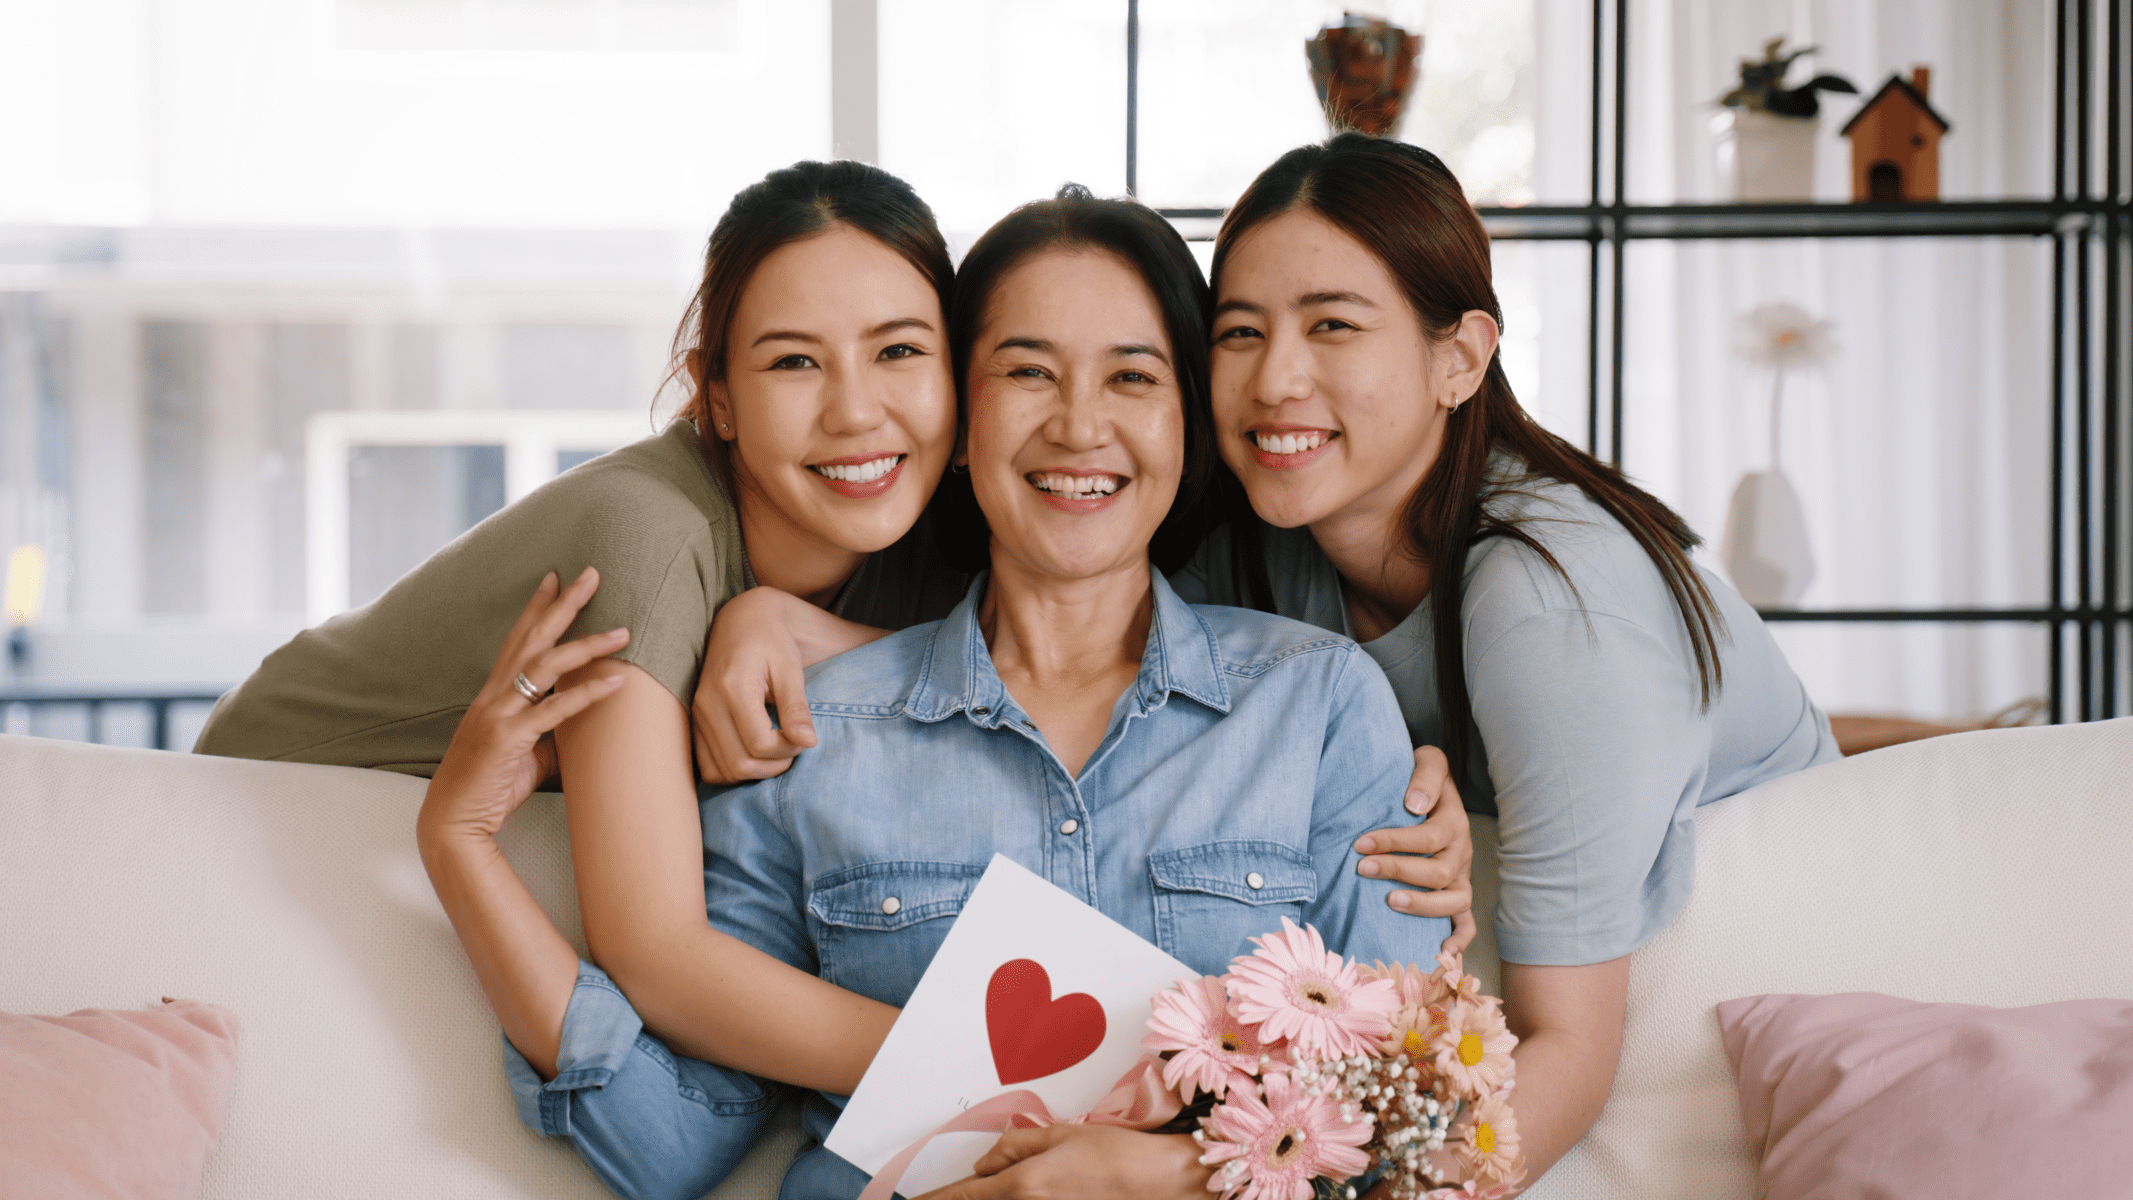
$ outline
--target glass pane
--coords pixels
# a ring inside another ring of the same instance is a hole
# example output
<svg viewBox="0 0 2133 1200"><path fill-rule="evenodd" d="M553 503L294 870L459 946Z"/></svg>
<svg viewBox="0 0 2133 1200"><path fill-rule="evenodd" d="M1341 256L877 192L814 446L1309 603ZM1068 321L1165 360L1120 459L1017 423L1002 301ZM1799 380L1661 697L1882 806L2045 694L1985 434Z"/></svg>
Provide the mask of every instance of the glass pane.
<svg viewBox="0 0 2133 1200"><path fill-rule="evenodd" d="M1324 26L1342 20L1341 3L1295 3L1282 0L1144 0L1141 10L1139 185L1141 198L1159 207L1227 207L1258 172L1289 148L1325 138L1327 130L1307 66L1304 44ZM1534 197L1534 52L1531 0L1479 5L1404 0L1371 11L1424 38L1418 84L1396 135L1439 153L1478 203L1527 203Z"/></svg>
<svg viewBox="0 0 2133 1200"><path fill-rule="evenodd" d="M1633 243L1628 251L1625 387L1625 468L1707 537L1704 562L1723 573L1736 492L1747 476L1779 466L1797 494L1813 571L1792 607L1807 610L2041 606L2046 600L2050 477L2050 244L2030 239L1843 240ZM1780 641L1825 706L1956 717L1976 716L2043 689L2043 635L2027 626L1980 628L1871 624L1822 629L1786 626ZM1787 302L1827 323L1825 364L1800 363L1779 374L1754 354L1773 334L1756 332L1747 315L1774 302Z"/></svg>
<svg viewBox="0 0 2133 1200"><path fill-rule="evenodd" d="M493 445L462 446L363 446L350 450L350 594L353 605L367 604L428 556L504 505L504 449Z"/></svg>
<svg viewBox="0 0 2133 1200"><path fill-rule="evenodd" d="M1080 182L1102 196L1124 193L1125 5L1058 0L879 0L881 165L910 182L933 208L956 253L1016 204L1050 196L1064 181Z"/></svg>
<svg viewBox="0 0 2133 1200"><path fill-rule="evenodd" d="M2050 193L2054 49L2052 6L2020 0L1929 0L1895 6L1698 5L1695 18L1635 24L1647 9L1633 10L1629 70L1629 193L1633 203L1725 202L1739 195L1732 157L1721 157L1731 129L1730 114L1715 102L1739 83L1741 60L1761 60L1766 41L1783 34L1789 47L1819 47L1792 64L1785 81L1793 88L1824 72L1847 79L1859 94L1821 91L1812 135L1811 172L1800 192L1822 202L1854 199L1853 146L1841 131L1891 79L1911 80L1914 66L1929 67L1926 100L1948 126L1935 145L1940 199L1982 199L2043 196Z"/></svg>

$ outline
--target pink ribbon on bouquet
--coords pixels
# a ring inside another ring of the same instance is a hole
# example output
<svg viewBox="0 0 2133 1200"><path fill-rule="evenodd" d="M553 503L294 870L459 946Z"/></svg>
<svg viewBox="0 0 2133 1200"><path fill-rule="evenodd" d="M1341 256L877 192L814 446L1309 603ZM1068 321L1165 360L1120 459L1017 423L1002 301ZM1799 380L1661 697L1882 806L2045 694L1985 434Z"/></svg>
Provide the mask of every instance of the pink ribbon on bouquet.
<svg viewBox="0 0 2133 1200"><path fill-rule="evenodd" d="M891 1200L896 1185L917 1155L938 1135L956 1132L1003 1132L1016 1128L1037 1128L1055 1124L1098 1124L1145 1130L1168 1123L1181 1109L1180 1103L1160 1079L1164 1061L1152 1055L1142 1055L1101 1100L1085 1114L1070 1118L1056 1117L1037 1093L1026 1089L1012 1090L976 1104L914 1141L884 1164L861 1194L859 1200Z"/></svg>

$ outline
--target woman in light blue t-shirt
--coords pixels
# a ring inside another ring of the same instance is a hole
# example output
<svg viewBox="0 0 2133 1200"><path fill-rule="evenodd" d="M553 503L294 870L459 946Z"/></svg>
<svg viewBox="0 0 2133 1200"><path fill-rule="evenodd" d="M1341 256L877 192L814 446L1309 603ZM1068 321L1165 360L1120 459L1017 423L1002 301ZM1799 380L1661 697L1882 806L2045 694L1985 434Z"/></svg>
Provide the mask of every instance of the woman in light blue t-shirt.
<svg viewBox="0 0 2133 1200"><path fill-rule="evenodd" d="M1583 1136L1606 1098L1620 1044L1630 954L1673 919L1691 892L1696 807L1838 755L1827 725L1753 610L1731 588L1687 558L1698 539L1679 516L1614 470L1540 427L1518 406L1496 354L1500 325L1485 230L1453 177L1433 154L1409 145L1351 134L1286 154L1254 182L1227 215L1214 254L1211 394L1219 446L1247 498L1176 580L1188 600L1265 608L1352 636L1388 672L1415 743L1443 746L1468 807L1499 817L1503 892L1493 919L1504 964L1503 997L1520 1044L1517 1116L1535 1177Z"/></svg>

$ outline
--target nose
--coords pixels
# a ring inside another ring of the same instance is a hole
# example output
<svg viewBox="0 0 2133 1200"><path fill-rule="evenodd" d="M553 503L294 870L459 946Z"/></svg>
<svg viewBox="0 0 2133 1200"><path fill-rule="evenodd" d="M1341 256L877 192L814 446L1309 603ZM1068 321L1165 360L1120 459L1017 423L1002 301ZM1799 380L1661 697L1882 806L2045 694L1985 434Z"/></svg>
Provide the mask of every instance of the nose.
<svg viewBox="0 0 2133 1200"><path fill-rule="evenodd" d="M1105 393L1096 381L1072 380L1060 390L1058 404L1044 426L1047 440L1064 449L1077 452L1101 448L1112 440L1111 423Z"/></svg>
<svg viewBox="0 0 2133 1200"><path fill-rule="evenodd" d="M886 409L879 382L873 378L873 373L856 364L838 363L827 365L824 375L821 424L825 432L834 436L848 436L867 433L881 426L886 421Z"/></svg>
<svg viewBox="0 0 2133 1200"><path fill-rule="evenodd" d="M1309 398L1314 390L1310 369L1309 349L1304 338L1292 332L1278 328L1267 335L1264 350L1259 356L1249 383L1251 398L1262 407L1277 408L1287 402Z"/></svg>

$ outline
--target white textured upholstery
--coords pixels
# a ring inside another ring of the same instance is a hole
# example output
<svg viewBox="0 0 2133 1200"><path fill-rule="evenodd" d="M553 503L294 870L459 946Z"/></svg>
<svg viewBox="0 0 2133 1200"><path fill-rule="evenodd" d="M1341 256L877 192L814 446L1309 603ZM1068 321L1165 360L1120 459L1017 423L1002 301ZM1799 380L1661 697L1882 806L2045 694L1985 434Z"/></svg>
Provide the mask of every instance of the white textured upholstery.
<svg viewBox="0 0 2133 1200"><path fill-rule="evenodd" d="M1604 1113L1585 1141L1527 1194L1535 1200L1713 1200L1752 1197L1757 1159L1740 1122L1734 1082L1712 1009L1721 1000L1754 994L1876 991L1923 1001L2016 1006L2090 997L2133 998L2133 718L2104 723L1961 734L1884 749L1789 777L1698 810L1696 892L1681 917L1633 958L1625 1040L1617 1079ZM1478 857L1493 857L1494 823L1476 821Z"/></svg>
<svg viewBox="0 0 2133 1200"><path fill-rule="evenodd" d="M254 763L0 736L0 1011L55 1013L88 1006L133 1007L173 994L226 1004L243 1020L238 1091L202 1194L210 1200L258 1197L594 1197L606 1195L565 1144L536 1138L517 1123L498 1066L495 1024L422 873L411 840L421 781L349 769ZM1793 776L1699 811L1697 890L1682 918L1635 957L1624 1051L1613 1094L1592 1135L1529 1193L1540 1200L1750 1197L1754 1170L1711 1008L1721 999L1767 992L1881 991L1922 1000L2015 1005L2091 996L2133 997L2133 719L2102 724L1967 734L1891 748ZM506 847L546 908L577 936L559 801L538 796L507 830ZM797 1136L789 1121L716 1195L722 1200L771 1196ZM1478 907L1490 912L1494 890L1494 823L1476 819ZM1469 964L1496 989L1493 943L1486 922Z"/></svg>
<svg viewBox="0 0 2133 1200"><path fill-rule="evenodd" d="M518 1123L501 1070L497 1027L421 868L412 835L424 781L375 771L252 762L0 736L0 1011L54 1014L85 1007L137 1008L171 994L230 1007L242 1021L238 1081L220 1144L206 1171L203 1200L412 1197L608 1197L567 1144L533 1135ZM559 798L539 796L511 821L505 846L551 915L578 937ZM722 1200L771 1195L797 1136L788 1126L776 1145L765 1145L717 1195Z"/></svg>

